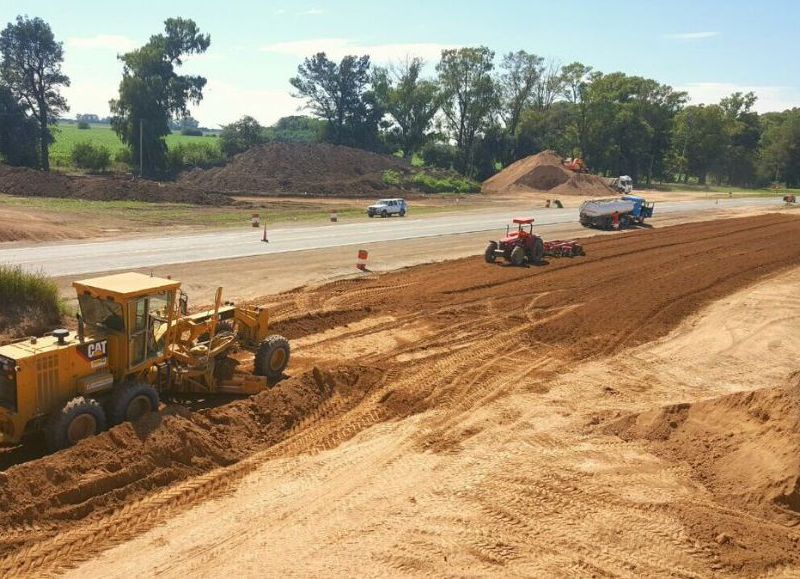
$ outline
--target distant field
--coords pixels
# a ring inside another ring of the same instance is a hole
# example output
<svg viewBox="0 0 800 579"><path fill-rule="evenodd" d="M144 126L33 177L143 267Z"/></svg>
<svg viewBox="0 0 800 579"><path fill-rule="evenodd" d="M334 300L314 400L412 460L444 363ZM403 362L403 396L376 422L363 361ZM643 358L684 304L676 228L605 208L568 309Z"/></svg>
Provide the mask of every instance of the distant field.
<svg viewBox="0 0 800 579"><path fill-rule="evenodd" d="M55 127L54 132L55 141L50 150L50 161L52 165L59 167L70 167L70 158L71 152L75 144L81 142L92 142L93 144L106 146L112 152L112 156L124 146L114 131L107 125L91 125L91 129L81 130L74 124L64 124ZM192 137L176 133L168 136L166 140L168 147L183 142L205 142L216 144L218 139L212 136Z"/></svg>
<svg viewBox="0 0 800 579"><path fill-rule="evenodd" d="M701 185L694 183L676 183L672 184L664 183L660 183L642 188L665 192L692 192L710 194L726 194L738 197L770 197L782 195L797 194L800 190L796 189L776 188L762 188L758 189L735 187L723 185Z"/></svg>

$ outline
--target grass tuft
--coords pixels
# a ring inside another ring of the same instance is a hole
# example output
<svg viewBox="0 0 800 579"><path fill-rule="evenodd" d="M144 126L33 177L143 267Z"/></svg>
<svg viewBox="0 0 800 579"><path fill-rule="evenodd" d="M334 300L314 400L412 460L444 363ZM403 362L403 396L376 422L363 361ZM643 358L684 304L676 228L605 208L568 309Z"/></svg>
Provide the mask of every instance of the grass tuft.
<svg viewBox="0 0 800 579"><path fill-rule="evenodd" d="M0 332L13 336L41 333L59 322L64 311L64 307L56 283L51 279L42 273L30 273L18 266L0 265Z"/></svg>

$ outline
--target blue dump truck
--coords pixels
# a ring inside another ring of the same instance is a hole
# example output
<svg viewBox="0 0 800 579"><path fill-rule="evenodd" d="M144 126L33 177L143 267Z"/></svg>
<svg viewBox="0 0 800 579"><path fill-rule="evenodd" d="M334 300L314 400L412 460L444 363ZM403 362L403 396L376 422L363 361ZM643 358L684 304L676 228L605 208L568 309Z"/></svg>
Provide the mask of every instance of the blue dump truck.
<svg viewBox="0 0 800 579"><path fill-rule="evenodd" d="M616 212L620 229L637 224L643 224L646 218L652 217L654 208L654 202L648 202L643 198L631 195L625 195L618 198L590 200L583 203L580 208L579 217L581 225L588 227L594 227L604 229L611 229L614 225L614 215Z"/></svg>

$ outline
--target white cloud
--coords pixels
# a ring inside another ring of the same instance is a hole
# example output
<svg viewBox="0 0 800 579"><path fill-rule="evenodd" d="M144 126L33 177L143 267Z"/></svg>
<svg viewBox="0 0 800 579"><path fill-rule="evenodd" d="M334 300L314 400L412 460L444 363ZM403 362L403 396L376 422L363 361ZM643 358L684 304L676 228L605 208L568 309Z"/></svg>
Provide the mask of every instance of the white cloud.
<svg viewBox="0 0 800 579"><path fill-rule="evenodd" d="M754 108L757 112L762 113L776 111L781 111L795 107L800 107L800 87L785 86L751 85L739 85L734 83L714 82L702 82L698 83L688 83L682 86L676 86L675 89L687 92L691 98L692 104L716 104L723 98L735 92L754 92L758 98Z"/></svg>
<svg viewBox="0 0 800 579"><path fill-rule="evenodd" d="M262 47L261 51L269 53L302 58L312 55L318 52L325 52L329 58L339 59L346 55L352 54L356 55L369 54L375 62L388 62L402 59L408 56L418 56L429 61L438 60L443 49L451 48L455 46L435 43L406 43L369 45L345 38L319 38L271 44Z"/></svg>
<svg viewBox="0 0 800 579"><path fill-rule="evenodd" d="M719 36L721 33L717 31L699 31L697 32L671 33L662 35L666 38L677 40L701 40Z"/></svg>
<svg viewBox="0 0 800 579"><path fill-rule="evenodd" d="M86 49L113 50L119 52L125 52L136 48L137 44L134 40L122 35L98 35L91 37L71 37L66 40L67 48Z"/></svg>
<svg viewBox="0 0 800 579"><path fill-rule="evenodd" d="M199 105L191 108L192 115L201 121L203 125L212 128L232 122L245 115L254 116L262 125L271 125L281 117L296 114L303 102L292 97L288 86L283 90L242 89L228 83L216 81L210 78L203 92L204 98Z"/></svg>
<svg viewBox="0 0 800 579"><path fill-rule="evenodd" d="M307 10L303 11L297 13L297 15L302 16L316 16L321 15L326 13L326 11L322 9L316 8L312 8Z"/></svg>

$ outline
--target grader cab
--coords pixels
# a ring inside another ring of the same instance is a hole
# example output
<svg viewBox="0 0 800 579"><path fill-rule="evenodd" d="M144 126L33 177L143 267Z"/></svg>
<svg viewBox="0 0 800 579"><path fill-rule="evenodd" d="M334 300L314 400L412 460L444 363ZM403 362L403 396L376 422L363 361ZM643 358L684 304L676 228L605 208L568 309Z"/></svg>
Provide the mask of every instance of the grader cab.
<svg viewBox="0 0 800 579"><path fill-rule="evenodd" d="M0 347L0 443L17 444L25 434L44 429L50 449L57 450L126 420L134 420L158 408L160 393L207 394L252 394L268 387L269 382L280 378L289 360L289 344L283 336L268 336L269 315L267 309L222 303L222 289L217 290L214 308L188 316L187 300L178 282L134 273L124 273L74 283L79 305L77 331L73 334L63 329L54 330L44 337L30 339ZM232 356L243 349L254 352L254 374L237 372L238 359Z"/></svg>

